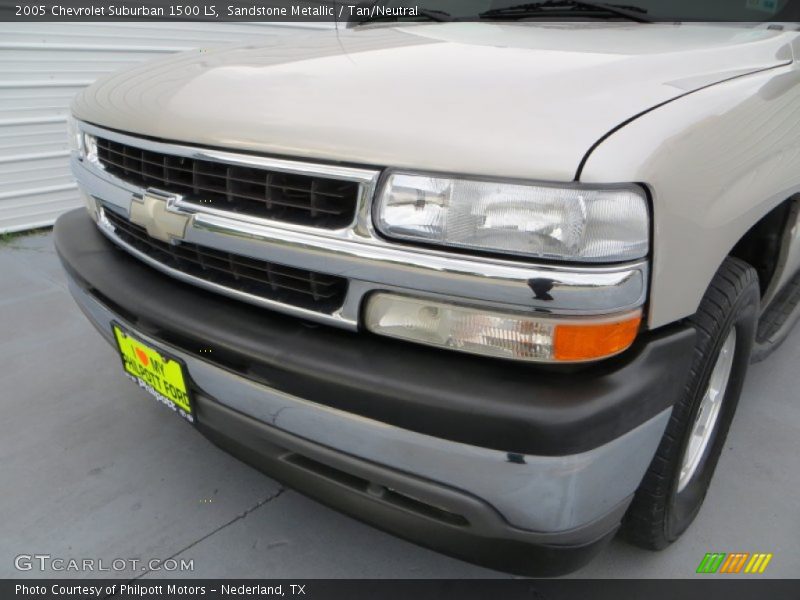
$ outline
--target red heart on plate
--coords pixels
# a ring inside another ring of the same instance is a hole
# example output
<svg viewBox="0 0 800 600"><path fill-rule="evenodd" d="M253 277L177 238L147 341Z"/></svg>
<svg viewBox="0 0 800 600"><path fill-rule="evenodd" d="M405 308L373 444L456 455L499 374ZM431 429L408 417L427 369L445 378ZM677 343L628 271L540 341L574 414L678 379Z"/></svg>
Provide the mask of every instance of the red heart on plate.
<svg viewBox="0 0 800 600"><path fill-rule="evenodd" d="M140 362L146 367L149 365L149 361L148 357L144 351L143 351L139 348L135 348L135 352Z"/></svg>

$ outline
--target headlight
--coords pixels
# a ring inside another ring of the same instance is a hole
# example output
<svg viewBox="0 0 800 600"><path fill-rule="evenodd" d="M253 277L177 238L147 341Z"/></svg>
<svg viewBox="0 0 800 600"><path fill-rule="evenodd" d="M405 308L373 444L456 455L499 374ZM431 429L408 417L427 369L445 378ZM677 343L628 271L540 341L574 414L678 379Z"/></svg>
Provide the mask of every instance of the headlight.
<svg viewBox="0 0 800 600"><path fill-rule="evenodd" d="M368 300L365 318L366 327L374 333L433 346L486 356L528 361L570 363L591 361L613 356L629 348L636 338L641 321L641 309L612 317L576 319L558 319L500 312L385 293L377 293Z"/></svg>
<svg viewBox="0 0 800 600"><path fill-rule="evenodd" d="M72 115L68 115L67 120L67 127L68 145L70 152L78 154L79 158L83 159L83 144L82 133L79 128L76 120Z"/></svg>
<svg viewBox="0 0 800 600"><path fill-rule="evenodd" d="M84 158L90 162L97 162L97 140L95 136L88 133L84 133L82 138Z"/></svg>
<svg viewBox="0 0 800 600"><path fill-rule="evenodd" d="M386 237L459 248L547 259L592 262L619 262L642 258L648 254L649 222L647 203L643 192L636 186L600 188L578 185L521 184L439 177L394 172L387 177L375 207L375 225Z"/></svg>

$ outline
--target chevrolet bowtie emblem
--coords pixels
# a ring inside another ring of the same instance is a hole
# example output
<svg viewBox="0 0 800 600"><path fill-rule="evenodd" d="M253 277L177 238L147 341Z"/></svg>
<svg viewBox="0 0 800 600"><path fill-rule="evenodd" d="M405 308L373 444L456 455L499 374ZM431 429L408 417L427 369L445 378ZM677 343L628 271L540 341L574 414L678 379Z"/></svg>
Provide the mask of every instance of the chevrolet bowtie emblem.
<svg viewBox="0 0 800 600"><path fill-rule="evenodd" d="M134 195L130 208L130 221L135 224L144 227L150 236L159 240L167 242L184 239L187 226L191 219L191 215L179 212L172 204L173 197L162 195L149 189L143 196Z"/></svg>

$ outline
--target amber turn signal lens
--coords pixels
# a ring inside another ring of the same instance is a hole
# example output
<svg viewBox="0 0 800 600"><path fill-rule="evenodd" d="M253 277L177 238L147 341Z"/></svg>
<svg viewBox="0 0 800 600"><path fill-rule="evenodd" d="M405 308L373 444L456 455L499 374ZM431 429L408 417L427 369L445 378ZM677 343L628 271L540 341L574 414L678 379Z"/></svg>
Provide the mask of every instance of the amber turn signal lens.
<svg viewBox="0 0 800 600"><path fill-rule="evenodd" d="M556 325L555 331L553 355L555 360L572 362L592 360L611 356L619 353L630 347L636 338L642 320L641 313L623 320L614 322L578 324L574 323Z"/></svg>

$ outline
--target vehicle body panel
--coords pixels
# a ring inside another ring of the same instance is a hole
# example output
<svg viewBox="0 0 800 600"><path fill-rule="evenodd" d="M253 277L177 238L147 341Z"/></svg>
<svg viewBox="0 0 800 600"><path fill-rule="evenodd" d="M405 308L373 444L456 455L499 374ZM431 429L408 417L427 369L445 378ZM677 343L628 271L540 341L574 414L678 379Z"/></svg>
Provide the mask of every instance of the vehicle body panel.
<svg viewBox="0 0 800 600"><path fill-rule="evenodd" d="M85 90L72 106L76 117L108 128L170 140L270 154L374 165L528 179L571 181L585 153L603 134L642 111L702 86L791 60L787 33L757 28L659 24L645 27L632 23L518 23L459 23L439 25L379 26L318 33L293 41L187 53L112 75Z"/></svg>
<svg viewBox="0 0 800 600"><path fill-rule="evenodd" d="M652 194L654 210L653 270L650 297L650 326L658 327L693 314L720 264L746 232L771 210L800 190L800 70L791 65L744 77L702 90L646 114L613 134L591 153L581 174L581 181L596 183L624 180L647 182Z"/></svg>

